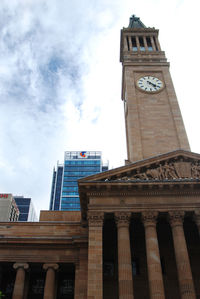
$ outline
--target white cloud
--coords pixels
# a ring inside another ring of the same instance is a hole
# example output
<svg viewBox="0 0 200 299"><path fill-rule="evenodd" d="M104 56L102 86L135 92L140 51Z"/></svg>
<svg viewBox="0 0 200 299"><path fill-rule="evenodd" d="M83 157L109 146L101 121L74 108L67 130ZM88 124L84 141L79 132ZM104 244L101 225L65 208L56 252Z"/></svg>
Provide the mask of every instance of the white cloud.
<svg viewBox="0 0 200 299"><path fill-rule="evenodd" d="M172 65L172 73L177 90L187 127L198 126L198 109L194 109L194 105L198 108L197 88L198 84L198 30L197 1L178 1L170 0L163 9L163 2L158 0L145 0L134 3L129 0L86 0L82 1L30 0L1 1L0 16L0 31L1 35L0 52L0 137L2 145L0 149L0 192L8 192L32 197L38 209L48 209L51 184L52 170L57 160L63 161L64 150L101 150L105 160L110 160L110 166L118 166L123 164L126 157L125 146L125 134L123 114L123 104L121 100L121 67L119 61L120 28L127 27L131 13L137 14L146 25L160 28L160 36L161 46L165 50ZM194 136L191 141L197 152L200 147L199 143ZM193 127L189 134L198 136ZM192 89L190 81L191 76L194 83ZM193 120L188 113L194 115Z"/></svg>

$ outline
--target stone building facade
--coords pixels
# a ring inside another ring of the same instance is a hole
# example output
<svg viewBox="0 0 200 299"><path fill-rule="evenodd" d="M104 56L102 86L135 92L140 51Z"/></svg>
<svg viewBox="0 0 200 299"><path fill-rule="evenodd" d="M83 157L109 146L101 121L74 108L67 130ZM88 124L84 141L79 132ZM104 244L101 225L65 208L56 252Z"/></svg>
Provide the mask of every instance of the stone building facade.
<svg viewBox="0 0 200 299"><path fill-rule="evenodd" d="M72 298L77 299L159 299L185 299L200 298L200 183L200 154L191 153L169 71L169 66L158 42L158 31L153 28L146 28L140 20L133 15L128 28L123 29L121 35L121 60L123 64L123 76L122 99L124 99L127 140L128 159L124 166L79 180L79 192L81 204L81 212L41 211L39 223L0 223L0 290L5 294L6 298L19 299L45 298L52 299Z"/></svg>

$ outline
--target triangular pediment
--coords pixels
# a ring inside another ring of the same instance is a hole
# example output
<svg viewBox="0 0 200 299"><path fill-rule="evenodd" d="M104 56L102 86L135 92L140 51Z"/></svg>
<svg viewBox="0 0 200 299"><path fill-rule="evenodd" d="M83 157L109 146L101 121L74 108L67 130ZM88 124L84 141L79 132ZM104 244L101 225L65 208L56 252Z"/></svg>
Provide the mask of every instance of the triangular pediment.
<svg viewBox="0 0 200 299"><path fill-rule="evenodd" d="M135 182L166 181L200 181L200 155L198 154L182 150L178 150L168 153L164 154L154 157L140 161L134 163L101 173L84 178L79 181L79 185L86 183L108 182L117 183Z"/></svg>

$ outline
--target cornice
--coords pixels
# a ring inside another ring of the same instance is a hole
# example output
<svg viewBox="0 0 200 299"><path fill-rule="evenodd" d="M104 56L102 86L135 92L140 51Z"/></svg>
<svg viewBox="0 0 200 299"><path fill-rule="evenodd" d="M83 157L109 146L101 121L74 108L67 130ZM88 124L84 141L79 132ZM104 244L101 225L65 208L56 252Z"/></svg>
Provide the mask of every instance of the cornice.
<svg viewBox="0 0 200 299"><path fill-rule="evenodd" d="M154 33L156 33L154 32L159 33L159 30L154 28L149 27L145 28L125 28L125 26L122 30L123 33L129 33L133 32L133 33L137 32L141 33L146 32L150 33L150 32Z"/></svg>

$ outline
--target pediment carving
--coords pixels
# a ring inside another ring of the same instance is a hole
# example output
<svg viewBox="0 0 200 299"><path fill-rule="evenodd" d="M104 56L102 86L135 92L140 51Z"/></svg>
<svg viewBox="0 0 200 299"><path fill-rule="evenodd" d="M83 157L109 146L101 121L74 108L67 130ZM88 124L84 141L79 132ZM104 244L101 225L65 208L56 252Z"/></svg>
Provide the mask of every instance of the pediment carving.
<svg viewBox="0 0 200 299"><path fill-rule="evenodd" d="M200 180L200 161L195 160L191 160L180 158L182 159L173 159L165 161L158 162L155 164L133 169L130 173L116 177L111 177L103 180L106 181L171 181L176 180L180 181L185 180L193 180L197 181Z"/></svg>

